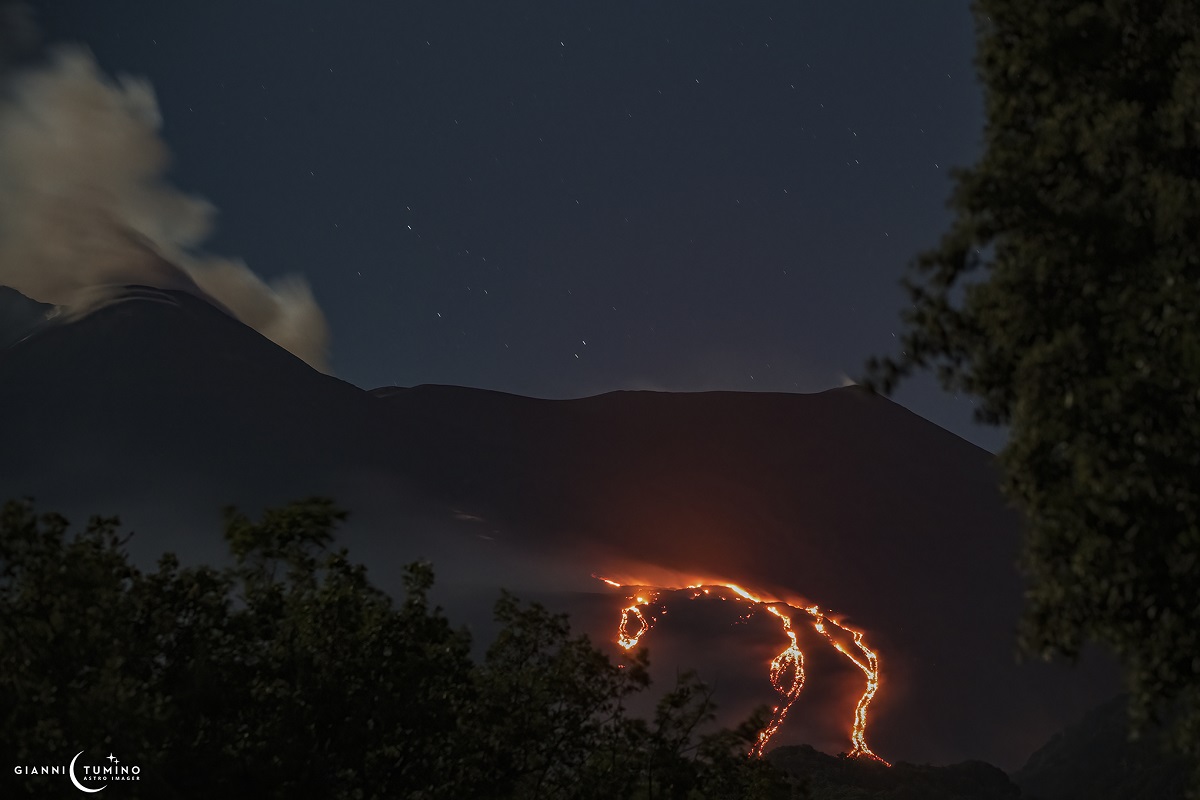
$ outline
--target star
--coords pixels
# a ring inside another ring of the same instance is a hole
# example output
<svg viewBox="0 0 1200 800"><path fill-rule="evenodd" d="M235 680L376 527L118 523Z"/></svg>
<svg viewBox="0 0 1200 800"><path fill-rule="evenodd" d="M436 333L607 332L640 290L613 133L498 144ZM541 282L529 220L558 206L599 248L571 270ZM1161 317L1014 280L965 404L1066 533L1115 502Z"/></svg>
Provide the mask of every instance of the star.
<svg viewBox="0 0 1200 800"><path fill-rule="evenodd" d="M119 760L116 759L114 755L110 753L111 754L107 757L111 762L115 763L119 763Z"/></svg>

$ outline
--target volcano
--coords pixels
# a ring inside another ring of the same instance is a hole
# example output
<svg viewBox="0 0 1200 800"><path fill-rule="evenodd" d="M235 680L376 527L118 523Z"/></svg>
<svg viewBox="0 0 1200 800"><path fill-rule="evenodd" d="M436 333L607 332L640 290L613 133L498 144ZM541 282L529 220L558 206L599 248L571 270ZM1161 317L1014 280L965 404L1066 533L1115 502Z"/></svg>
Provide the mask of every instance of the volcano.
<svg viewBox="0 0 1200 800"><path fill-rule="evenodd" d="M486 631L486 611L500 585L571 612L575 623L597 640L615 640L628 592L594 580L593 573L636 585L685 586L695 582L734 582L760 593L812 602L863 631L880 661L880 687L871 709L871 747L888 759L942 763L970 758L1016 767L1052 732L1116 690L1112 669L1093 660L1073 669L1016 662L1014 630L1020 611L1019 524L999 494L991 455L887 400L853 387L812 394L618 392L572 400L544 400L448 385L365 390L317 372L196 295L131 286L108 304L73 322L47 321L44 309L9 293L0 299L0 330L19 332L0 341L0 496L35 496L40 507L81 519L92 513L117 513L138 532L130 547L147 560L168 549L188 560L219 560L218 509L232 503L250 511L313 494L332 496L353 514L343 540L383 586L396 586L401 565L418 557L433 559L449 609ZM783 640L777 622L729 602L700 599L672 605L651 636L652 660L666 671L698 665L732 715L776 700L765 670ZM848 729L864 676L809 631L799 638L808 662L808 683L775 741L849 750Z"/></svg>

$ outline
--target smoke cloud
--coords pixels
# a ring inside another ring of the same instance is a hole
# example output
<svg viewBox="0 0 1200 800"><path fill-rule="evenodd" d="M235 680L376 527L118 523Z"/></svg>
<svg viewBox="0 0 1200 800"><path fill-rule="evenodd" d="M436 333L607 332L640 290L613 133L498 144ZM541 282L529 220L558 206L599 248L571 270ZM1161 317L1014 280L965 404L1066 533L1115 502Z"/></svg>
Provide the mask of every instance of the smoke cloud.
<svg viewBox="0 0 1200 800"><path fill-rule="evenodd" d="M5 79L0 104L0 282L38 300L85 312L105 296L104 288L138 283L166 289L181 289L204 295L244 323L316 368L326 372L328 326L305 281L297 277L266 283L239 261L201 254L197 249L211 233L215 209L207 202L170 186L163 177L171 156L159 135L161 119L153 89L147 81L123 76L114 81L102 74L88 50L73 46L55 51L47 64L13 72Z"/></svg>

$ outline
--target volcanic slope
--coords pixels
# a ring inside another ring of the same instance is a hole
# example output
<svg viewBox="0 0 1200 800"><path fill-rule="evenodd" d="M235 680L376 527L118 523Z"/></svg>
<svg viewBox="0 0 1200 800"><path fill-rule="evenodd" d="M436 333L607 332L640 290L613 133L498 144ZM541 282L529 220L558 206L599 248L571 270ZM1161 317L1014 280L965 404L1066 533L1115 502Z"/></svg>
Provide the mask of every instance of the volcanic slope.
<svg viewBox="0 0 1200 800"><path fill-rule="evenodd" d="M852 387L813 395L619 392L577 400L551 401L458 387L388 388L367 392L312 369L224 313L187 293L130 287L120 299L71 324L47 324L0 349L0 495L35 495L43 506L73 515L118 512L148 535L134 541L149 554L170 548L199 559L217 556L216 511L229 502L251 509L314 493L332 495L355 514L345 538L386 586L406 558L433 557L440 577L487 607L498 585L558 600L594 638L614 639L625 595L591 578L592 573L663 586L709 579L737 582L762 593L811 601L862 630L880 657L882 686L870 710L870 745L885 758L944 762L976 757L1015 767L1041 739L1113 689L1107 672L1015 665L1013 636L1022 589L1015 568L1019 526L1001 502L992 456L886 400ZM764 667L783 640L770 618L736 626L737 614L699 601L675 603L645 639L658 662L672 668L702 659L736 711L773 700ZM808 686L778 740L844 749L850 719L864 676L809 630L801 638L809 668Z"/></svg>

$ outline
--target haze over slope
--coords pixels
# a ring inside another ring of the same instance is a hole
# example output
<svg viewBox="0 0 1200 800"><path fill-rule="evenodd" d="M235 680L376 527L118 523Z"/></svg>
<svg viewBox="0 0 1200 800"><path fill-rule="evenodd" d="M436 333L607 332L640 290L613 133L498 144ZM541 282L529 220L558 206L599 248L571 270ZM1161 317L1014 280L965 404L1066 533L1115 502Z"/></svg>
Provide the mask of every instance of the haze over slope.
<svg viewBox="0 0 1200 800"><path fill-rule="evenodd" d="M143 532L133 543L146 556L171 548L191 558L217 557L216 511L231 501L250 509L314 493L333 495L355 515L344 539L386 586L406 559L433 557L449 601L482 620L501 584L566 608L596 638L611 639L624 597L590 577L594 571L628 580L722 578L817 602L862 629L882 659L883 687L872 709L871 744L884 757L914 761L982 759L1013 767L1051 732L1112 688L1106 674L1015 664L1012 633L1019 606L1016 520L1003 508L990 455L889 402L852 387L813 395L620 392L578 400L546 401L458 387L387 388L369 393L317 372L221 311L188 293L131 287L123 299L72 323L46 325L0 351L0 494L37 496L42 506L74 515L118 512ZM732 714L774 700L764 669L783 637L770 619L737 620L740 611L698 601L672 608L646 640L662 670L699 664ZM863 675L810 633L802 634L810 681L779 739L841 750Z"/></svg>

